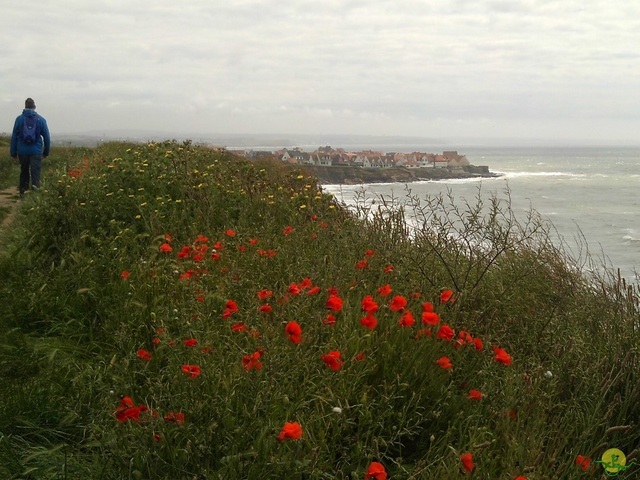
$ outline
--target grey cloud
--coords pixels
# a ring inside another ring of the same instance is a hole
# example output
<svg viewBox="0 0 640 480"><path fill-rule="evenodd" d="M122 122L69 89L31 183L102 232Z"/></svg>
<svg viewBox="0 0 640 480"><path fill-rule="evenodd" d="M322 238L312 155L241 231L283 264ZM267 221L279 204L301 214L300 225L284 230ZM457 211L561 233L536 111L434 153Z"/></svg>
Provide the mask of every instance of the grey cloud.
<svg viewBox="0 0 640 480"><path fill-rule="evenodd" d="M449 2L414 0L377 1L245 0L226 2L109 1L44 0L38 28L32 40L0 47L4 61L0 73L11 95L21 99L25 90L41 88L50 98L60 127L82 125L81 119L64 117L64 102L89 104L96 113L105 109L99 123L127 125L135 108L153 117L153 122L168 129L191 128L193 112L207 105L207 124L212 129L269 129L282 132L331 128L413 133L429 128L468 128L509 123L509 132L518 126L546 120L550 116L571 120L576 117L625 118L636 127L640 121L632 110L640 111L640 100L635 92L638 81L636 44L640 43L640 4L627 0L618 2L563 0L460 0ZM18 4L3 7L5 33L14 37L28 18ZM39 67L25 81L18 72L29 71L32 56L39 58ZM37 55L44 43L47 55Z"/></svg>

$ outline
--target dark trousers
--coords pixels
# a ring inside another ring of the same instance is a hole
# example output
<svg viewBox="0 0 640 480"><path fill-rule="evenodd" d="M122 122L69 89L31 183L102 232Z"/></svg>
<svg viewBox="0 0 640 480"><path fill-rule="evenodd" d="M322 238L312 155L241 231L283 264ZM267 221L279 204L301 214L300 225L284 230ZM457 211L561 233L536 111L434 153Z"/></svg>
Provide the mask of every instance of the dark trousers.
<svg viewBox="0 0 640 480"><path fill-rule="evenodd" d="M40 187L40 180L42 161L42 155L18 155L21 168L20 174L19 187L20 194L22 194L31 187L36 189Z"/></svg>

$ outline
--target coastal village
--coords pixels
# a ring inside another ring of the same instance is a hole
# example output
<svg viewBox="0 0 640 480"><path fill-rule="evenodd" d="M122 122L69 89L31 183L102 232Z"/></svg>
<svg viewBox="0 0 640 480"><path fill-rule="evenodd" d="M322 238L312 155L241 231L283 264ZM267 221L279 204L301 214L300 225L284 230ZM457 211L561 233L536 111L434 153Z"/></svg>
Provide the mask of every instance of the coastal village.
<svg viewBox="0 0 640 480"><path fill-rule="evenodd" d="M325 146L308 153L299 148L285 149L274 151L229 150L234 154L252 159L263 157L274 157L289 164L304 166L331 167L390 168L394 167L415 168L445 168L451 170L467 171L475 170L469 173L488 173L488 167L471 165L465 155L461 155L456 151L445 151L441 154L417 152L408 153L390 152L386 153L381 151L365 150L354 152L339 148L335 149L330 146Z"/></svg>

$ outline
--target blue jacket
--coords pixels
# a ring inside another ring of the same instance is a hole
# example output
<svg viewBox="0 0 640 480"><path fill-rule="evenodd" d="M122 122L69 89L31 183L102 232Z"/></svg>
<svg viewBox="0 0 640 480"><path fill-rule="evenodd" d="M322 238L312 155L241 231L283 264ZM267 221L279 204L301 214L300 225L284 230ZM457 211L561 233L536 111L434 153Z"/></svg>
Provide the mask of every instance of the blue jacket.
<svg viewBox="0 0 640 480"><path fill-rule="evenodd" d="M46 120L43 116L38 115L39 128L40 135L34 144L24 144L19 133L22 132L24 120L25 117L37 115L34 109L24 109L22 115L18 116L15 121L11 140L10 151L11 158L20 155L37 155L42 154L44 158L49 155L50 145L50 136Z"/></svg>

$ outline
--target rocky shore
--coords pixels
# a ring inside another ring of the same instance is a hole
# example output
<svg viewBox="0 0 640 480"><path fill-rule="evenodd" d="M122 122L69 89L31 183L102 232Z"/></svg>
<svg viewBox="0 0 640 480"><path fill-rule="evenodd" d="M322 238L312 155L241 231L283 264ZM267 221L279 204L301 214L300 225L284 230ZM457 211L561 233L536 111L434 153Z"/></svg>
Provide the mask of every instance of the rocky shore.
<svg viewBox="0 0 640 480"><path fill-rule="evenodd" d="M468 166L463 169L435 168L408 168L402 167L380 168L373 168L338 166L305 166L301 168L318 178L319 184L344 184L348 185L368 183L409 183L417 181L471 178L493 178L501 176L501 174L490 172L487 167Z"/></svg>

